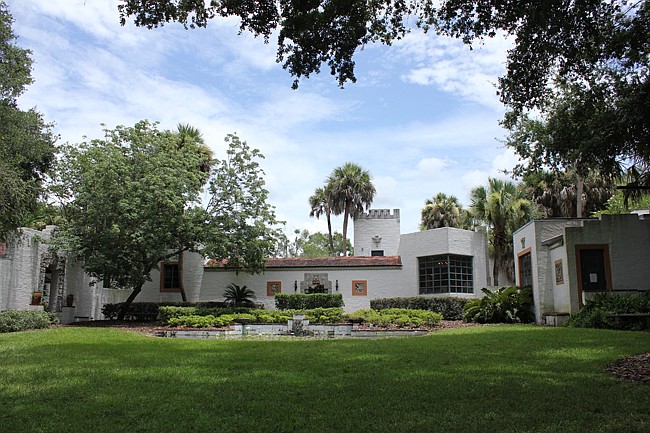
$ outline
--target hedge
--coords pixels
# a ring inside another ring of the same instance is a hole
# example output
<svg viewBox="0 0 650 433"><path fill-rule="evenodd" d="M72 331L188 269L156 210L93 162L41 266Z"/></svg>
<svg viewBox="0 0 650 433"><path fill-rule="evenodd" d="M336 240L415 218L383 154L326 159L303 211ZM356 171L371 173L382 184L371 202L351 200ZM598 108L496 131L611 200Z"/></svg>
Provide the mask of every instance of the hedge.
<svg viewBox="0 0 650 433"><path fill-rule="evenodd" d="M159 313L159 308L162 306L189 307L206 308L224 308L227 303L220 301L213 302L200 302L196 303L184 302L133 302L130 306L123 320L132 321L147 322L157 320ZM117 319L119 313L124 303L116 303L112 304L105 304L102 308L102 312L105 318L109 320L113 320Z"/></svg>
<svg viewBox="0 0 650 433"><path fill-rule="evenodd" d="M57 322L58 320L54 313L39 311L32 311L28 310L24 311L10 310L0 311L0 333L15 332L33 329L39 329L46 328L52 324Z"/></svg>
<svg viewBox="0 0 650 433"><path fill-rule="evenodd" d="M385 310L363 309L347 315L347 317L376 325L396 325L399 327L418 327L423 326L432 327L436 325L442 320L443 316L439 313L426 310L409 309L401 308L390 308Z"/></svg>
<svg viewBox="0 0 650 433"><path fill-rule="evenodd" d="M471 300L469 299L450 297L425 297L419 296L417 297L408 297L386 298L374 299L370 301L370 307L375 310L382 310L394 308L398 308L420 310L425 310L439 313L447 320L459 320L463 319L465 305Z"/></svg>
<svg viewBox="0 0 650 433"><path fill-rule="evenodd" d="M160 311L160 319L164 320L170 326L205 327L218 327L227 325L243 318L253 323L272 324L285 324L296 314L303 314L311 324L323 324L340 323L344 321L344 312L342 308L321 308L302 310L272 310L237 308L208 308L161 306ZM208 317L206 320L201 317Z"/></svg>
<svg viewBox="0 0 650 433"><path fill-rule="evenodd" d="M336 294L276 294L275 298L276 308L280 310L291 310L289 309L299 310L321 308L339 308L344 306L343 298L342 294L338 293Z"/></svg>

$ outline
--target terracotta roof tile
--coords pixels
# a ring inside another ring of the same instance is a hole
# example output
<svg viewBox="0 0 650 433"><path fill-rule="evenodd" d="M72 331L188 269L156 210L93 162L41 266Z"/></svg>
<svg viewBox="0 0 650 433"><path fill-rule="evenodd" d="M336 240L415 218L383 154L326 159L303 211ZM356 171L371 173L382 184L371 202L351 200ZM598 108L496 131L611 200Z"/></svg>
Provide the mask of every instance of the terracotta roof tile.
<svg viewBox="0 0 650 433"><path fill-rule="evenodd" d="M401 256L390 256L368 257L352 256L350 257L305 258L269 258L265 265L266 269L273 268L312 268L335 267L372 267L401 266ZM222 261L210 260L205 266L209 268L223 268L227 266L227 261Z"/></svg>

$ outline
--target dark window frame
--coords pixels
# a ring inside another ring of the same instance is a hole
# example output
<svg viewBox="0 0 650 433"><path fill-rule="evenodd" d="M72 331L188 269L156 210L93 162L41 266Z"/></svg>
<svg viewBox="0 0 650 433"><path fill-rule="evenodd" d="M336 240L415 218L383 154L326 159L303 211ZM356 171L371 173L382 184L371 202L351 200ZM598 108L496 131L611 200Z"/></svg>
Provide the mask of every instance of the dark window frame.
<svg viewBox="0 0 650 433"><path fill-rule="evenodd" d="M180 281L179 268L178 261L169 261L161 263L160 268L160 292L180 292Z"/></svg>
<svg viewBox="0 0 650 433"><path fill-rule="evenodd" d="M517 275L518 279L518 287L533 287L533 274L532 251L530 247L517 254L517 263L518 271ZM526 261L528 261L528 267L526 267Z"/></svg>
<svg viewBox="0 0 650 433"><path fill-rule="evenodd" d="M418 287L420 295L453 293L451 294L474 294L473 256L468 256L452 254L443 254L439 255L418 257L418 272L419 282Z"/></svg>

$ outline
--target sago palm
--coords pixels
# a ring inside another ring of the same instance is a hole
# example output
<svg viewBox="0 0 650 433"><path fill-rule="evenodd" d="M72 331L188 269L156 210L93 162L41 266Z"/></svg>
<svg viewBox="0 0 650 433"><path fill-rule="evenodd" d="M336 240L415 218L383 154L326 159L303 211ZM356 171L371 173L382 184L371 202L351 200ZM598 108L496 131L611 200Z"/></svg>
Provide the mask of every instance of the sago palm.
<svg viewBox="0 0 650 433"><path fill-rule="evenodd" d="M231 304L235 306L252 306L253 303L252 299L256 298L255 292L252 290L247 288L247 286L240 286L236 284L233 283L229 284L224 292L223 296L227 303Z"/></svg>

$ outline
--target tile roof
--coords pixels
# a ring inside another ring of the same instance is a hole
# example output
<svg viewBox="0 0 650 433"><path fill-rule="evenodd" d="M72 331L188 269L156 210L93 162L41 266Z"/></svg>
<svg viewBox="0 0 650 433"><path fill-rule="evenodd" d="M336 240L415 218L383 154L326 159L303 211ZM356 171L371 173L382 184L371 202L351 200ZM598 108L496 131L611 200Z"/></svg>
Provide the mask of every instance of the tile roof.
<svg viewBox="0 0 650 433"><path fill-rule="evenodd" d="M386 256L370 257L353 256L349 257L306 258L269 258L264 267L268 269L277 268L308 268L341 267L394 267L402 265L400 256ZM206 265L207 268L223 268L227 267L227 261L220 261L210 260Z"/></svg>

